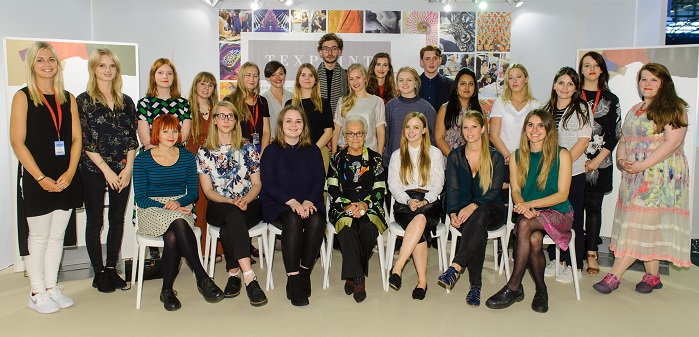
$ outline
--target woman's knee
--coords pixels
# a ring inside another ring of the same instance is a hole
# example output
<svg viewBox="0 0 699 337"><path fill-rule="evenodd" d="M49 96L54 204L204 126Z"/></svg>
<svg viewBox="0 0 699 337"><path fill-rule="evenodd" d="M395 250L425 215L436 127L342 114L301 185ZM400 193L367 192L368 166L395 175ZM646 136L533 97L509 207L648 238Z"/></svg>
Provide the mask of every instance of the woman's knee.
<svg viewBox="0 0 699 337"><path fill-rule="evenodd" d="M530 236L530 244L532 248L532 250L536 249L537 250L541 250L543 245L543 233L540 231L534 231Z"/></svg>

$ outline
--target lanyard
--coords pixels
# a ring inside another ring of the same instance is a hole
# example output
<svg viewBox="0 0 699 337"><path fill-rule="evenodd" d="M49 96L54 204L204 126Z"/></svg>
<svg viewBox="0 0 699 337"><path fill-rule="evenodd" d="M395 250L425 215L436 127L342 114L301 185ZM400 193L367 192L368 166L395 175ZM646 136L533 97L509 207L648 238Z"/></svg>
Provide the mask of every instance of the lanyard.
<svg viewBox="0 0 699 337"><path fill-rule="evenodd" d="M253 106L254 116L251 115L250 123L253 129L253 133L256 133L256 125L259 114L259 107L258 100L259 99L255 98L255 102Z"/></svg>
<svg viewBox="0 0 699 337"><path fill-rule="evenodd" d="M593 116L596 112L596 108L598 104L600 98L601 92L598 88L594 104L592 110L592 114ZM581 90L582 97L587 103L586 93L585 95L585 90Z"/></svg>
<svg viewBox="0 0 699 337"><path fill-rule="evenodd" d="M62 125L62 109L58 101L58 99L56 95L54 95L55 102L57 107L58 115L58 120L57 122L56 114L53 109L49 104L41 90L38 90L41 95L43 103L47 107L50 112L58 135L58 139L60 140L60 129Z"/></svg>

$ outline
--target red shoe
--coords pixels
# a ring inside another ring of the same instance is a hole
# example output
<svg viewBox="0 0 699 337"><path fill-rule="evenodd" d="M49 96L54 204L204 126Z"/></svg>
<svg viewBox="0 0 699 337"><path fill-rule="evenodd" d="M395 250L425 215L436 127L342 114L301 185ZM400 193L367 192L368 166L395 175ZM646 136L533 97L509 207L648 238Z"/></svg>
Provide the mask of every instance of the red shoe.
<svg viewBox="0 0 699 337"><path fill-rule="evenodd" d="M603 294L608 294L617 289L621 281L614 274L608 273L601 281L593 285L594 289Z"/></svg>
<svg viewBox="0 0 699 337"><path fill-rule="evenodd" d="M651 293L653 289L661 289L663 285L662 284L659 275L655 276L649 273L645 273L643 277L641 282L636 285L636 291L644 294Z"/></svg>

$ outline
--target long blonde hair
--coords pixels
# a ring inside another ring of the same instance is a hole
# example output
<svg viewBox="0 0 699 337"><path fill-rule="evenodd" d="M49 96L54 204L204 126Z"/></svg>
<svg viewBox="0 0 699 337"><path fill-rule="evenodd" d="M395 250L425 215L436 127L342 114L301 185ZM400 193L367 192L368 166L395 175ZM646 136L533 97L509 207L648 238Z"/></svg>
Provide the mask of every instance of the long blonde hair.
<svg viewBox="0 0 699 337"><path fill-rule="evenodd" d="M546 135L543 142L542 157L539 167L539 173L537 179L537 189L541 191L545 188L550 170L552 169L554 162L558 157L559 152L558 147L558 138L557 127L553 115L545 110L539 109L535 109L528 113L525 119L525 122L522 128L519 150L519 154L517 158L517 181L520 187L525 186L529 170L530 162L530 152L531 154L530 144L526 132L527 125L532 116L538 116L544 125L546 131Z"/></svg>
<svg viewBox="0 0 699 337"><path fill-rule="evenodd" d="M168 65L172 69L173 73L173 78L172 83L170 87L169 93L172 99L179 99L181 95L179 84L178 74L173 62L166 58L158 58L153 64L150 70L149 75L149 82L147 91L145 96L152 97L156 97L158 93L157 90L157 86L155 80L155 75L158 69L164 65Z"/></svg>
<svg viewBox="0 0 699 337"><path fill-rule="evenodd" d="M216 110L212 108L218 103L218 94L216 78L210 72L200 72L195 77L191 86L188 98L190 105L190 109L192 121L191 127L190 140L191 141L197 142L201 134L200 125L202 122L202 113L200 110L198 102L197 87L199 83L203 82L212 84L214 88L212 93L208 100L208 105L211 110L213 116Z"/></svg>
<svg viewBox="0 0 699 337"><path fill-rule="evenodd" d="M401 136L400 149L400 165L399 176L402 183L406 185L416 180L412 173L413 171L413 167L409 151L409 144L406 136L405 135L405 130L409 121L414 118L418 118L423 125L425 132L422 136L422 141L417 161L419 178L418 182L420 186L425 186L429 180L430 174L431 159L429 155L429 150L431 146L427 118L421 112L409 112L403 122L403 135Z"/></svg>
<svg viewBox="0 0 699 337"><path fill-rule="evenodd" d="M36 74L34 70L34 66L40 50L45 49L50 50L53 54L57 64L57 71L52 80L52 84L54 89L54 94L60 105L65 103L69 100L65 93L63 75L63 66L57 52L48 42L41 41L37 41L32 43L27 50L25 66L27 81L27 86L31 100L35 106L43 105L43 101L36 83Z"/></svg>
<svg viewBox="0 0 699 337"><path fill-rule="evenodd" d="M248 96L255 96L259 100L258 96L260 92L259 78L260 74L259 68L254 62L245 62L240 68L236 85L235 91L225 98L234 104L237 110L241 121L247 121L251 118L251 114L245 101ZM251 92L246 88L244 78L245 74L251 69L257 70L258 78L258 82L255 88Z"/></svg>
<svg viewBox="0 0 699 337"><path fill-rule="evenodd" d="M88 67L89 79L87 85L86 91L92 100L96 101L105 106L108 106L108 102L98 87L96 75L96 69L100 64L102 56L107 56L111 58L114 63L116 72L114 79L111 82L110 90L114 100L114 106L120 110L124 108L124 104L122 94L122 79L120 62L116 54L111 50L107 48L100 48L93 51L90 56L88 62Z"/></svg>
<svg viewBox="0 0 699 337"><path fill-rule="evenodd" d="M348 113L355 105L357 96L354 90L350 89L348 93L342 98L341 113L342 118L346 117ZM367 70L362 64L356 63L349 66L347 70L348 84L349 82L349 78L352 71L357 70L361 73L364 79L365 83L365 89L366 91L367 77ZM366 130L369 132L371 130Z"/></svg>
<svg viewBox="0 0 699 337"><path fill-rule="evenodd" d="M464 120L468 119L476 122L481 128L486 127L486 132L480 137L481 143L478 172L480 179L479 186L484 193L490 189L492 185L493 165L490 150L490 146L487 131L487 122L485 117L481 112L473 110L469 110L464 115L461 121L462 129L463 134Z"/></svg>
<svg viewBox="0 0 699 337"><path fill-rule="evenodd" d="M323 112L322 99L320 91L320 86L318 80L318 75L317 71L313 65L309 63L305 63L298 67L295 79L294 94L292 100L292 105L302 106L302 101L303 97L302 92L300 85L299 79L302 73L302 69L309 69L316 81L312 89L310 98L314 105L315 109L321 113Z"/></svg>
<svg viewBox="0 0 699 337"><path fill-rule="evenodd" d="M512 69L518 69L522 72L525 77L525 79L529 79L529 75L527 70L522 64L516 63L512 63L507 69L505 73L505 77L503 93L502 92L501 99L504 101L508 101L511 99L512 91L510 87L508 82L509 74ZM527 102L533 99L529 82L528 80L524 85L523 92L524 100Z"/></svg>
<svg viewBox="0 0 699 337"><path fill-rule="evenodd" d="M213 113L210 118L215 118L219 113L219 109L223 107L230 109L235 117L235 121L233 130L231 137L231 149L236 150L241 149L243 141L240 123L235 106L231 102L225 101L220 101L213 108ZM208 134L203 147L210 150L218 150L220 146L218 135L218 129L215 122L209 124Z"/></svg>

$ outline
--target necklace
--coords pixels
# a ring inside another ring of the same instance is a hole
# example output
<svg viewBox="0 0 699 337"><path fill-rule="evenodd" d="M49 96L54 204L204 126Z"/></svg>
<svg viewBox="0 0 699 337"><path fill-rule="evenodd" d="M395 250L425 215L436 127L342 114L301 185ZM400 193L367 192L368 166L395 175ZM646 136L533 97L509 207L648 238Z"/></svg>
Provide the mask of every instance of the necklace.
<svg viewBox="0 0 699 337"><path fill-rule="evenodd" d="M210 112L209 110L209 106L207 103L207 107L205 112L201 112L201 115L204 116L208 116Z"/></svg>

